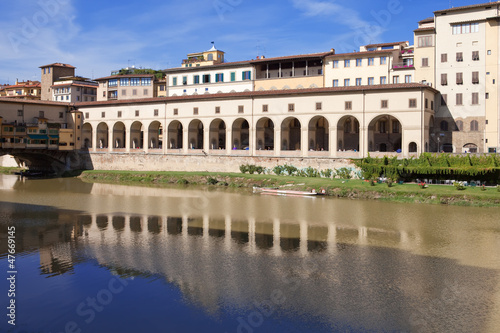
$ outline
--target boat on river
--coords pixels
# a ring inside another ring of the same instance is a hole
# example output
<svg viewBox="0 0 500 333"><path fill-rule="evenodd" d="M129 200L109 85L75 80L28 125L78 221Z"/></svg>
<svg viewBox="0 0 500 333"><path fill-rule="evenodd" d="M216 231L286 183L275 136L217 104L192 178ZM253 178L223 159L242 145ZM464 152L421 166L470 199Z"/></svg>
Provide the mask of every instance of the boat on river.
<svg viewBox="0 0 500 333"><path fill-rule="evenodd" d="M301 196L310 197L318 195L318 194L314 189L311 191L306 191L288 190L276 188L269 188L253 187L253 192L256 193L267 194L276 195L297 196Z"/></svg>

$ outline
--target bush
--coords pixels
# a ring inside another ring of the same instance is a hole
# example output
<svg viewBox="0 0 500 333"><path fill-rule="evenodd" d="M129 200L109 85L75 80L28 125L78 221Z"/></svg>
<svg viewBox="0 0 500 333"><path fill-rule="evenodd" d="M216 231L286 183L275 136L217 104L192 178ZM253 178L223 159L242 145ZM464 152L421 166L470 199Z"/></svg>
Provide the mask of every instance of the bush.
<svg viewBox="0 0 500 333"><path fill-rule="evenodd" d="M336 176L342 179L351 179L351 169L344 167L343 167L336 170Z"/></svg>
<svg viewBox="0 0 500 333"><path fill-rule="evenodd" d="M256 166L254 165L248 165L248 170L249 174L254 174L256 171Z"/></svg>
<svg viewBox="0 0 500 333"><path fill-rule="evenodd" d="M331 169L324 169L326 170L321 170L320 173L322 177L327 178L331 178L333 173L333 170Z"/></svg>
<svg viewBox="0 0 500 333"><path fill-rule="evenodd" d="M264 172L265 168L261 166L256 166L255 170L258 174L262 174Z"/></svg>
<svg viewBox="0 0 500 333"><path fill-rule="evenodd" d="M311 167L308 167L303 170L302 170L306 177L319 177L319 171Z"/></svg>
<svg viewBox="0 0 500 333"><path fill-rule="evenodd" d="M454 182L454 185L457 190L465 190L466 188L463 182Z"/></svg>
<svg viewBox="0 0 500 333"><path fill-rule="evenodd" d="M240 165L239 168L241 173L245 174L245 173L249 171L248 169L248 165Z"/></svg>
<svg viewBox="0 0 500 333"><path fill-rule="evenodd" d="M278 166L275 166L272 170L275 174L279 176L283 174L285 170L284 166L276 165Z"/></svg>
<svg viewBox="0 0 500 333"><path fill-rule="evenodd" d="M295 166L291 165L289 165L285 164L284 166L285 172L286 170L287 175L292 176L296 174L298 170Z"/></svg>
<svg viewBox="0 0 500 333"><path fill-rule="evenodd" d="M207 179L207 184L210 185L216 185L218 182L219 181L215 178L209 176Z"/></svg>
<svg viewBox="0 0 500 333"><path fill-rule="evenodd" d="M182 178L179 179L175 182L178 184L187 185L189 183L186 179Z"/></svg>

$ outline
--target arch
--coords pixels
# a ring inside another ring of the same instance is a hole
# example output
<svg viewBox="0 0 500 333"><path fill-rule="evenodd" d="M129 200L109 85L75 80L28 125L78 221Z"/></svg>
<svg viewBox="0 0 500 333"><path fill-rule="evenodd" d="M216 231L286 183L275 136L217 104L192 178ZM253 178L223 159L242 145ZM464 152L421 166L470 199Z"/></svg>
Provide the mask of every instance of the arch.
<svg viewBox="0 0 500 333"><path fill-rule="evenodd" d="M149 148L154 149L161 149L163 146L163 128L162 124L158 121L152 121L148 128L148 144Z"/></svg>
<svg viewBox="0 0 500 333"><path fill-rule="evenodd" d="M281 125L282 143L282 150L301 150L301 126L300 122L297 118L293 117L289 117L282 121Z"/></svg>
<svg viewBox="0 0 500 333"><path fill-rule="evenodd" d="M133 149L141 149L143 148L144 140L144 128L143 124L139 121L134 121L136 122L133 122L130 128L130 148Z"/></svg>
<svg viewBox="0 0 500 333"><path fill-rule="evenodd" d="M218 118L212 121L210 125L210 149L226 149L226 125L225 123L222 119Z"/></svg>
<svg viewBox="0 0 500 333"><path fill-rule="evenodd" d="M267 117L263 117L258 120L256 124L256 136L257 144L256 146L258 150L274 150L274 142L275 138L274 127L274 123L271 119Z"/></svg>
<svg viewBox="0 0 500 333"><path fill-rule="evenodd" d="M183 127L182 123L177 120L171 121L168 127L168 136L167 140L169 149L182 149L183 147Z"/></svg>
<svg viewBox="0 0 500 333"><path fill-rule="evenodd" d="M188 127L188 138L189 148L192 149L203 149L204 139L204 127L203 123L199 120L195 119L190 122L190 123Z"/></svg>
<svg viewBox="0 0 500 333"><path fill-rule="evenodd" d="M242 118L238 118L233 122L232 129L232 149L249 149L249 123L246 119Z"/></svg>
<svg viewBox="0 0 500 333"><path fill-rule="evenodd" d="M310 120L309 125L308 132L309 138L309 149L319 151L329 151L329 122L325 117L321 116L315 116Z"/></svg>
<svg viewBox="0 0 500 333"><path fill-rule="evenodd" d="M349 115L343 117L338 120L337 126L338 150L344 150L359 151L360 135L360 125L358 119L353 116Z"/></svg>
<svg viewBox="0 0 500 333"><path fill-rule="evenodd" d="M478 151L478 146L476 144L472 143L468 143L463 146L463 152L466 153L477 153Z"/></svg>
<svg viewBox="0 0 500 333"><path fill-rule="evenodd" d="M414 142L410 142L408 148L409 153L416 153L417 151L417 144Z"/></svg>
<svg viewBox="0 0 500 333"><path fill-rule="evenodd" d="M92 144L93 130L92 125L89 123L85 123L82 127L82 138L84 143L83 146L84 149L92 148Z"/></svg>
<svg viewBox="0 0 500 333"><path fill-rule="evenodd" d="M117 148L118 149L125 148L126 138L126 128L123 122L116 122L113 127L113 136L112 141L113 149Z"/></svg>
<svg viewBox="0 0 500 333"><path fill-rule="evenodd" d="M98 124L97 129L97 148L101 148L100 149L109 147L108 146L109 140L108 141L109 135L109 129L107 124L103 122L102 122Z"/></svg>
<svg viewBox="0 0 500 333"><path fill-rule="evenodd" d="M400 121L394 116L384 114L376 117L371 121L368 127L368 134L369 140L373 142L371 149L369 147L369 151L377 151L384 152L386 151L401 152L402 129Z"/></svg>

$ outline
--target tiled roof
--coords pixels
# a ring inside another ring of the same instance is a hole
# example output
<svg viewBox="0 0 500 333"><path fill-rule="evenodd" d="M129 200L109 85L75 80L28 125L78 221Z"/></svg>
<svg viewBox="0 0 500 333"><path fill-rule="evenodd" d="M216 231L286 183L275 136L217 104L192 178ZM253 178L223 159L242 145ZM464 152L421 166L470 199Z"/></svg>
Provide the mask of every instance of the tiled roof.
<svg viewBox="0 0 500 333"><path fill-rule="evenodd" d="M414 32L429 31L435 31L435 28L433 27L427 27L423 28L419 28L414 30Z"/></svg>
<svg viewBox="0 0 500 333"><path fill-rule="evenodd" d="M403 83L399 84L372 85L362 86L337 87L321 88L292 89L282 90L276 90L256 91L229 93L207 94L189 95L166 97L160 97L141 99L118 100L106 101L84 102L75 103L75 107L88 107L104 105L123 105L141 103L147 104L149 103L168 102L197 100L216 99L241 98L254 98L270 96L289 95L329 94L336 93L346 93L364 91L391 90L392 89L428 89L437 93L437 90L429 86L418 83Z"/></svg>
<svg viewBox="0 0 500 333"><path fill-rule="evenodd" d="M423 23L427 23L434 22L434 17L430 17L426 18L418 22L419 24Z"/></svg>
<svg viewBox="0 0 500 333"><path fill-rule="evenodd" d="M327 56L328 58L345 57L356 55L365 55L388 54L394 51L398 51L395 49L387 49L389 50L385 50L365 51L361 51L357 52L345 53L334 54Z"/></svg>
<svg viewBox="0 0 500 333"><path fill-rule="evenodd" d="M53 67L58 67L73 68L77 68L73 66L68 64L58 63L54 63L52 64L47 65L38 67L40 68Z"/></svg>
<svg viewBox="0 0 500 333"><path fill-rule="evenodd" d="M100 78L93 80L96 81L100 81L112 79L119 78L123 78L142 77L151 77L151 78L155 76L154 74L127 74L123 75L114 75Z"/></svg>
<svg viewBox="0 0 500 333"><path fill-rule="evenodd" d="M401 42L383 43L373 44L365 45L366 48L375 47L391 46L396 45L406 44L409 42L407 41L403 41Z"/></svg>
<svg viewBox="0 0 500 333"><path fill-rule="evenodd" d="M441 10L435 11L434 13L436 14L448 12L463 10L471 9L480 7L491 6L496 6L500 4L500 1L496 1L494 2L490 2L486 3L478 4L471 5L458 7Z"/></svg>
<svg viewBox="0 0 500 333"><path fill-rule="evenodd" d="M0 102L6 102L24 104L41 104L45 105L62 106L70 106L70 103L62 102L49 101L37 100L17 99L13 99L4 97L0 97Z"/></svg>

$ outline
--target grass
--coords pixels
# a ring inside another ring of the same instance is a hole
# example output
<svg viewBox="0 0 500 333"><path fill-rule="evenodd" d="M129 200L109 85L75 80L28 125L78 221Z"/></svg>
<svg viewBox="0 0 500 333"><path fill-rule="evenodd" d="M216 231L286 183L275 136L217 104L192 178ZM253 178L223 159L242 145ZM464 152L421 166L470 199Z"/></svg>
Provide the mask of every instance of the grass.
<svg viewBox="0 0 500 333"><path fill-rule="evenodd" d="M80 177L84 180L95 182L158 184L178 184L201 185L236 188L249 188L253 186L272 187L285 187L291 189L310 191L314 189L318 192L324 189L327 195L339 197L370 199L403 202L445 204L467 206L500 206L500 194L494 186L482 191L480 187L468 187L462 191L457 191L454 186L446 185L431 185L423 189L417 184L408 183L402 184L394 184L390 187L383 183L372 186L367 182L362 180L349 180L308 177L282 176L259 174L195 172L150 172L128 171L83 171Z"/></svg>
<svg viewBox="0 0 500 333"><path fill-rule="evenodd" d="M13 174L22 170L26 170L24 168L14 167L0 167L0 174Z"/></svg>

